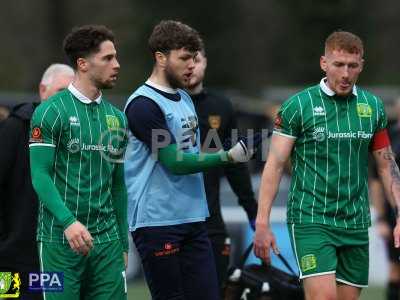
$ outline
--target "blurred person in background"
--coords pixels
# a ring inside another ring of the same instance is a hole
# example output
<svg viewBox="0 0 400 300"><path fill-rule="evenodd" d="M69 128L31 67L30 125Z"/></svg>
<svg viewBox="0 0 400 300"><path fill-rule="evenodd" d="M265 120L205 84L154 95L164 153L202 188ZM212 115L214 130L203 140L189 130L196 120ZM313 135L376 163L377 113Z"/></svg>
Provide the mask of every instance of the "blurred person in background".
<svg viewBox="0 0 400 300"><path fill-rule="evenodd" d="M254 231L255 219L257 212L257 205L252 186L247 163L239 163L234 165L228 165L215 168L203 172L204 183L208 207L210 215L206 220L206 226L213 250L219 285L222 293L224 284L227 278L227 273L229 262L231 243L221 212L220 193L220 179L222 175L225 175L232 189L238 198L240 204L246 212L249 222ZM207 65L207 61L205 50L201 49L194 60L195 64L191 78L187 89L194 103L199 122L200 134L200 139L202 147L202 151L209 152L217 152L221 150L220 144L215 143L215 139L206 139L211 137L216 138L223 144L227 140L232 138L233 131L237 129L237 122L235 112L229 99L211 91L203 87L203 82Z"/></svg>
<svg viewBox="0 0 400 300"><path fill-rule="evenodd" d="M8 107L0 105L0 122L8 118L8 117L10 113L10 109L9 111Z"/></svg>
<svg viewBox="0 0 400 300"><path fill-rule="evenodd" d="M379 180L375 165L372 163L369 182L370 190L371 200L376 212L376 218L375 220L378 232L381 235L385 242L389 261L389 268L388 281L386 289L386 300L396 300L400 299L400 249L395 247L392 233L396 223L396 214L393 208L397 205L385 196L383 186ZM400 99L397 99L394 109L395 113L395 119L389 123L388 129L393 151L397 165L399 166L400 160Z"/></svg>
<svg viewBox="0 0 400 300"><path fill-rule="evenodd" d="M287 220L293 249L303 283L307 300L358 299L362 288L368 286L369 258L369 245L368 228L371 224L368 194L368 156L371 151L376 163L377 169L387 195L400 209L400 174L391 149L387 126L387 119L382 101L356 84L364 63L364 49L362 40L351 32L337 31L329 35L325 42L325 50L320 59L320 67L326 75L319 84L301 91L284 102L276 118L270 149L262 177L254 243L255 254L270 264L270 250L280 253L270 226L270 216L272 204L278 189L285 162L291 155L293 168L291 185L287 207ZM400 247L400 218L393 232L396 247Z"/></svg>
<svg viewBox="0 0 400 300"><path fill-rule="evenodd" d="M21 277L22 283L21 299L42 299L42 294L28 292L28 272L40 272L35 235L36 231L38 203L36 194L33 189L31 181L28 146L30 122L35 108L41 103L23 103L14 107L9 116L0 127L0 140L2 140L2 147L0 147L0 265L0 271L19 272ZM39 85L39 97L42 102L57 92L66 88L73 78L74 72L72 68L63 64L52 64L45 70Z"/></svg>

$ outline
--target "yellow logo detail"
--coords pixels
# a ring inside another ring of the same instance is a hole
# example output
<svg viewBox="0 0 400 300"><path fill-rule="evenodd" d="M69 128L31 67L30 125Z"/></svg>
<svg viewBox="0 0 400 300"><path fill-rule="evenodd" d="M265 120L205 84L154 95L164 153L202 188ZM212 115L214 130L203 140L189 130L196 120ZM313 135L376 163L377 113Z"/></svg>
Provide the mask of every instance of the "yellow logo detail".
<svg viewBox="0 0 400 300"><path fill-rule="evenodd" d="M218 129L220 127L221 123L221 116L217 115L210 115L208 118L209 124L212 129Z"/></svg>
<svg viewBox="0 0 400 300"><path fill-rule="evenodd" d="M316 258L314 254L308 254L310 255L306 255L301 258L301 268L303 272L305 272L316 268L317 266L317 262Z"/></svg>
<svg viewBox="0 0 400 300"><path fill-rule="evenodd" d="M20 294L21 280L19 274L20 273L14 273L13 276L11 272L0 272L0 298L19 298ZM13 283L12 287L11 288L11 283Z"/></svg>
<svg viewBox="0 0 400 300"><path fill-rule="evenodd" d="M110 129L116 129L120 128L120 126L119 119L117 117L110 115L106 115L106 119L107 127Z"/></svg>
<svg viewBox="0 0 400 300"><path fill-rule="evenodd" d="M358 103L357 106L357 112L358 116L363 118L364 117L368 117L368 118L372 116L372 109L370 105L365 103Z"/></svg>

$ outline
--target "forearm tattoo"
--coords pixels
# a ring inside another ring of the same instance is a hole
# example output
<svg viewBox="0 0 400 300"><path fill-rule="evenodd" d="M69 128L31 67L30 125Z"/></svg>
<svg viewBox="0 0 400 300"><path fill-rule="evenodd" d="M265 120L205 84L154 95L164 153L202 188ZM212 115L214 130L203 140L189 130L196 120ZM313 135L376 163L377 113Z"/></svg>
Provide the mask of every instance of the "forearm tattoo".
<svg viewBox="0 0 400 300"><path fill-rule="evenodd" d="M395 160L395 154L392 152L383 152L383 158L388 161L389 161L390 169L390 191L394 200L396 204L396 207L397 215L399 218L400 206L400 173L399 169Z"/></svg>

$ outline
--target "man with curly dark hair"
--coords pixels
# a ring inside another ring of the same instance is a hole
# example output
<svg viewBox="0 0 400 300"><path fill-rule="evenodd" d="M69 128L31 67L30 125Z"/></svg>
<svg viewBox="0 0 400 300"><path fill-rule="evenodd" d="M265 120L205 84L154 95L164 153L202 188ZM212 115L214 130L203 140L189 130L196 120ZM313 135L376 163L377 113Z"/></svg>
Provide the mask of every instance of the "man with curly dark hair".
<svg viewBox="0 0 400 300"><path fill-rule="evenodd" d="M54 95L36 109L31 122L30 156L32 183L40 201L37 236L41 269L42 272L63 272L63 292L57 293L43 289L44 299L70 300L87 299L103 300L116 299L123 300L127 298L125 271L127 260L128 243L126 211L127 207L126 192L123 175L123 156L127 140L125 134L126 122L123 113L110 104L101 93L101 89L109 89L115 85L120 66L116 58L113 33L104 26L88 25L74 29L64 40L64 49L76 73L72 83L64 90Z"/></svg>

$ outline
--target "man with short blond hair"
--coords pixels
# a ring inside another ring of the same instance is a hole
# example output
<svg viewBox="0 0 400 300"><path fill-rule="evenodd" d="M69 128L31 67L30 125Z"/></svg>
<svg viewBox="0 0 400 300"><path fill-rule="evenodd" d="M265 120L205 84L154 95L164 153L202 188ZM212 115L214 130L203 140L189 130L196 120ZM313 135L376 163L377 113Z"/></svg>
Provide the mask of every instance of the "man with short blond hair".
<svg viewBox="0 0 400 300"><path fill-rule="evenodd" d="M370 150L376 161L379 174L388 196L400 207L400 173L394 160L387 131L387 119L382 101L374 95L355 85L364 63L363 54L363 43L359 37L349 32L337 31L328 36L325 45L325 52L320 61L321 68L326 74L319 84L306 89L288 99L283 104L276 118L270 153L264 169L260 190L259 208L256 221L255 254L266 262L270 261L270 248L278 252L274 235L271 231L269 218L272 204L278 188L285 162L291 156L292 164L292 179L287 208L287 221L293 248L300 272L300 278L304 280L305 295L308 300L347 299L357 299L363 287L368 286L368 228L371 223L368 196L368 154ZM399 247L400 229L398 222L394 230L395 244Z"/></svg>

